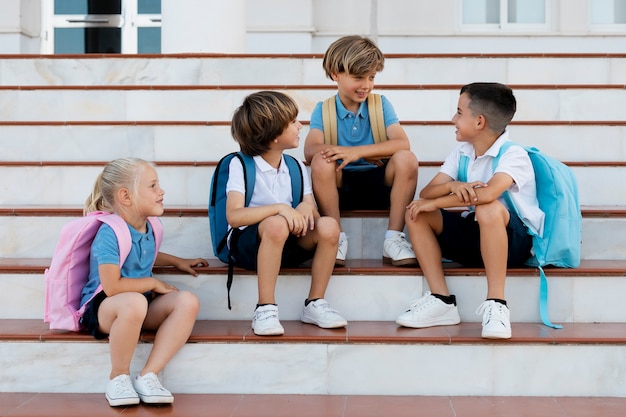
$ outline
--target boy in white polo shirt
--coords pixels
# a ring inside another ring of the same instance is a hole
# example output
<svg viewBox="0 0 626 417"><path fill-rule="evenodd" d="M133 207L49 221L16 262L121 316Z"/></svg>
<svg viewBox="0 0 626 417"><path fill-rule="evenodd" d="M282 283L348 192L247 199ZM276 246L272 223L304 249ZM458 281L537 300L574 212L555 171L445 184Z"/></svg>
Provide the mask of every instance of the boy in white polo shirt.
<svg viewBox="0 0 626 417"><path fill-rule="evenodd" d="M527 153L521 146L512 146L501 155L494 173L492 164L503 143L509 140L506 128L516 111L516 100L510 88L498 83L474 83L462 87L457 110L452 120L456 129L456 140L461 143L447 157L439 172L420 193L420 198L408 204L406 215L406 223L414 250L430 291L423 296L411 302L409 308L395 320L400 325L417 328L460 323L455 296L451 295L446 284L441 257L469 266L484 266L487 278L487 298L477 309L477 314L483 314L482 337L507 339L511 337L510 314L505 298L505 282L507 267L523 265L531 255L532 238L522 220L506 204L501 195L507 190L520 213L532 228L541 233L545 214L539 209L533 166ZM467 158L466 181L460 181L461 173L460 162L462 157ZM470 210L458 214L444 209L462 206Z"/></svg>
<svg viewBox="0 0 626 417"><path fill-rule="evenodd" d="M231 133L240 146L242 153L253 157L256 171L255 185L249 205L245 206L245 188L243 166L238 158L232 158L227 185L226 215L229 225L233 230L229 243L230 253L235 256L235 265L258 272L258 301L251 327L257 335L281 335L285 332L280 322L274 293L280 266L295 266L312 259L310 291L305 301L301 321L325 328L343 328L348 324L323 298L334 267L340 230L337 222L331 217L320 217L313 196L311 184L302 161L297 161L303 174L303 199L294 209L292 205L291 177L282 151L298 147L301 124L297 119L298 108L293 99L283 93L272 91L261 91L247 96L232 117Z"/></svg>

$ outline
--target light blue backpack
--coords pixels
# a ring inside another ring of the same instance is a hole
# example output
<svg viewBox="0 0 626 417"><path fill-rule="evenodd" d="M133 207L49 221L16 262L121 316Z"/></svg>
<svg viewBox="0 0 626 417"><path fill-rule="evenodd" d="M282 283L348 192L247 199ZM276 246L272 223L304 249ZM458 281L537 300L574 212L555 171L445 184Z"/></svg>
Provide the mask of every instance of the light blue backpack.
<svg viewBox="0 0 626 417"><path fill-rule="evenodd" d="M527 151L531 160L535 175L537 194L540 209L545 213L543 235L540 236L527 227L529 232L533 237L533 248L534 256L527 261L527 265L538 267L540 274L540 316L544 325L555 328L562 328L562 326L554 324L548 319L548 284L543 267L549 265L566 268L574 268L579 266L580 258L582 227L582 217L580 208L576 178L570 168L561 162L542 153L537 148L524 146L508 141L502 145L498 154L493 160L492 168L494 172L499 162L500 158L510 146L521 146ZM467 182L468 156L462 155L459 162L459 181ZM519 214L508 192L504 192L503 196L510 209Z"/></svg>

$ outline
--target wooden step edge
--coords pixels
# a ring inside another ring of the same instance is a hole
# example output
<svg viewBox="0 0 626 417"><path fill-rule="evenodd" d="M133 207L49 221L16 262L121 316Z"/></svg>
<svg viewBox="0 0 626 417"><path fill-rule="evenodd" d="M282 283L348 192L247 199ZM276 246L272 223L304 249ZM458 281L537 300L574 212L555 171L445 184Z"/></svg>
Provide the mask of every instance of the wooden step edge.
<svg viewBox="0 0 626 417"><path fill-rule="evenodd" d="M72 91L77 90L90 91L202 91L217 90L221 91L236 90L249 90L253 91L264 90L328 90L331 94L337 90L335 86L324 84L158 84L110 84L88 85L79 84L53 85L38 84L23 85L0 85L0 91ZM623 83L588 83L564 84L546 83L518 84L512 83L508 86L515 91L522 90L622 90L626 87ZM421 91L449 90L456 91L460 90L464 84L419 84L406 83L402 84L376 84L376 91L390 90Z"/></svg>
<svg viewBox="0 0 626 417"><path fill-rule="evenodd" d="M563 329L553 329L538 323L512 322L513 338L506 340L492 340L481 338L481 322L464 322L454 326L441 326L422 329L405 328L390 321L350 321L346 328L336 329L322 329L316 326L293 320L285 320L281 321L286 333L281 336L256 336L251 329L249 320L198 320L187 343L322 343L339 344L343 343L416 344L440 344L444 345L465 344L545 344L549 345L562 344L613 344L626 345L626 323L563 323ZM0 319L0 341L63 342L88 342L101 343L85 332L73 332L58 330L49 330L48 325L39 319ZM141 343L154 343L154 332L143 332L140 338Z"/></svg>
<svg viewBox="0 0 626 417"><path fill-rule="evenodd" d="M72 206L40 206L0 207L0 216L49 217L79 217L83 215L83 208ZM621 218L626 217L626 206L586 206L581 206L581 213L584 218ZM208 217L208 206L182 206L180 207L165 207L163 216L168 217ZM345 210L341 212L341 218L387 218L389 215L389 210ZM464 208L457 208L450 211L460 211Z"/></svg>
<svg viewBox="0 0 626 417"><path fill-rule="evenodd" d="M383 263L382 259L348 259L345 266L336 266L332 275L339 276L343 275L394 276L402 275L409 276L419 276L423 274L419 267L398 267ZM608 276L626 276L626 260L595 259L593 260L582 260L578 268L566 268L548 267L544 268L545 274L551 277ZM50 258L0 258L0 274L43 274L50 264ZM457 264L444 262L444 271L447 276L486 276L484 268L475 268L461 266ZM208 259L210 266L195 268L200 275L210 275L223 276L228 273L228 266L217 259ZM539 270L533 267L521 267L507 269L507 276L539 276ZM310 266L304 266L292 268L281 268L280 275L310 275ZM159 275L179 275L183 273L172 267L154 267L153 272ZM235 267L234 274L239 275L256 275L256 272Z"/></svg>

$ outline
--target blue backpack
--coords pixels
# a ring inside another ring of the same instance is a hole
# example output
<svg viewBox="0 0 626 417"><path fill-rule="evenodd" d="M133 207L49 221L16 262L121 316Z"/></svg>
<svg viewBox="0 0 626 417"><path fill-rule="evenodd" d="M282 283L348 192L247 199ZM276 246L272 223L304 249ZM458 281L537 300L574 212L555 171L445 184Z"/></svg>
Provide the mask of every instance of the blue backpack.
<svg viewBox="0 0 626 417"><path fill-rule="evenodd" d="M535 147L522 147L527 151L532 163L535 175L538 204L545 215L543 235L539 235L528 228L529 234L533 235L533 249L534 255L527 261L527 265L538 267L540 274L540 296L539 305L542 322L549 327L562 328L562 326L551 323L548 317L548 286L543 267L548 265L567 268L574 268L580 265L580 258L582 227L582 218L578 195L578 189L576 179L571 169L561 162L542 153ZM459 180L466 183L469 158L462 154L459 164ZM521 146L513 142L507 141L502 146L498 154L493 160L492 168L494 172L499 162L500 158L510 146ZM504 192L503 197L508 205L515 213L519 214L508 192Z"/></svg>
<svg viewBox="0 0 626 417"><path fill-rule="evenodd" d="M221 159L218 163L212 178L210 191L208 211L212 243L214 254L221 261L229 265L227 282L228 298L228 308L231 309L230 290L232 283L235 260L228 247L227 242L232 231L229 227L226 215L226 202L227 198L226 187L228 181L230 161L235 157L240 159L244 171L245 193L245 207L249 205L255 185L256 169L253 157L240 152L232 152ZM289 155L283 154L286 163L290 173L292 193L292 204L294 208L302 202L303 196L303 173L297 160Z"/></svg>

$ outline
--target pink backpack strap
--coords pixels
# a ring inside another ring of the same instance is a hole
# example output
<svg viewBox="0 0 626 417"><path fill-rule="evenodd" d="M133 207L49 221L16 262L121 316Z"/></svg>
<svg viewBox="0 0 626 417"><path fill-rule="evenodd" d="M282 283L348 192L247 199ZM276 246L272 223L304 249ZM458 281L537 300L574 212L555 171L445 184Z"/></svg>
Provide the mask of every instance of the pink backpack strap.
<svg viewBox="0 0 626 417"><path fill-rule="evenodd" d="M163 236L163 227L161 222L158 217L148 217L148 221L151 225L155 239L155 258L158 253L162 242Z"/></svg>

